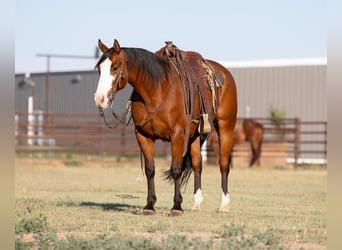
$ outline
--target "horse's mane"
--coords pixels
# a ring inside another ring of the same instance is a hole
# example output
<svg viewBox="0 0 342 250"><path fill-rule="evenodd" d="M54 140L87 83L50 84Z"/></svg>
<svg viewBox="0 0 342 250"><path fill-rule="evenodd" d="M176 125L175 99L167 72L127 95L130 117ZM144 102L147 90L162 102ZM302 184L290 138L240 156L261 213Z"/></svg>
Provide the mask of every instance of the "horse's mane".
<svg viewBox="0 0 342 250"><path fill-rule="evenodd" d="M147 50L139 48L120 48L125 51L128 57L128 70L130 70L134 67L138 67L141 70L140 73L146 73L151 80L151 82L160 83L163 81L171 69L170 65L167 60ZM112 48L110 48L102 54L102 55L95 67L98 67L103 61L109 57L109 55L115 50Z"/></svg>
<svg viewBox="0 0 342 250"><path fill-rule="evenodd" d="M169 62L163 58L147 50L139 48L122 48L126 53L128 57L128 70L132 69L133 67L137 67L141 69L140 73L146 73L149 78L150 78L152 82L159 83L164 79L171 70Z"/></svg>

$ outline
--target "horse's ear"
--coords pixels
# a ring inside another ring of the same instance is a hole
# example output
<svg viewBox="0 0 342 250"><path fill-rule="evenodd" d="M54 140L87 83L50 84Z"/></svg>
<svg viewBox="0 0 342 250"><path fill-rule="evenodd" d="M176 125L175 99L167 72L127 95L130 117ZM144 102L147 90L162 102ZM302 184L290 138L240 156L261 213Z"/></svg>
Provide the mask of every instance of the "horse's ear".
<svg viewBox="0 0 342 250"><path fill-rule="evenodd" d="M114 45L113 43L114 52L115 50L118 54L119 53L121 49L119 43L115 38L114 40Z"/></svg>
<svg viewBox="0 0 342 250"><path fill-rule="evenodd" d="M108 50L108 47L102 43L102 42L99 38L98 43L98 45L101 51L104 52Z"/></svg>

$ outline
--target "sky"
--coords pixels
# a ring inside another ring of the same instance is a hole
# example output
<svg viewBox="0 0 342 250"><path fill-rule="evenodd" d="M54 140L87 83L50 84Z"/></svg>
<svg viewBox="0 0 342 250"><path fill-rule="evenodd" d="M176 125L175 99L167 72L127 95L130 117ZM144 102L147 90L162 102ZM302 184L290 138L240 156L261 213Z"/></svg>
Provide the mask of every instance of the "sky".
<svg viewBox="0 0 342 250"><path fill-rule="evenodd" d="M206 58L222 61L236 61L274 59L315 58L327 56L327 36L328 32L327 17L327 3L323 0L215 0L208 1L198 0L176 0L168 1L146 0L125 0L121 1L105 0L100 1L86 0L16 0L15 5L15 73L31 72L45 72L47 68L47 61L45 57L38 57L37 54L60 54L90 56L94 55L99 37L110 48L113 44L115 37L122 47L137 47L146 49L153 52L164 46L164 41L170 40L182 50L190 50L199 52ZM52 57L50 63L50 71L93 70L97 59L66 59Z"/></svg>

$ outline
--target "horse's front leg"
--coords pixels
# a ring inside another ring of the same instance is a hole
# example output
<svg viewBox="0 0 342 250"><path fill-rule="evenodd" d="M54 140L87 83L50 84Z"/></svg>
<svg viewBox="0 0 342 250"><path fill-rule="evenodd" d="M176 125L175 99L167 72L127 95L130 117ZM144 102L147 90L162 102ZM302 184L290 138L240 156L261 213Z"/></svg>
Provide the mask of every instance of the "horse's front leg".
<svg viewBox="0 0 342 250"><path fill-rule="evenodd" d="M151 215L155 214L155 212L154 205L157 199L156 197L155 188L154 176L155 176L154 154L154 141L150 139L145 137L139 133L137 131L136 136L137 140L141 150L144 156L145 170L145 172L147 180L147 187L148 191L147 198L147 203L145 207L144 206L143 214L146 215Z"/></svg>
<svg viewBox="0 0 342 250"><path fill-rule="evenodd" d="M171 216L175 216L180 215L183 213L183 208L182 210L181 204L183 200L180 189L181 187L182 165L183 156L184 150L184 136L183 134L180 134L173 136L171 140L171 149L172 159L170 173L174 181L174 204L170 212Z"/></svg>

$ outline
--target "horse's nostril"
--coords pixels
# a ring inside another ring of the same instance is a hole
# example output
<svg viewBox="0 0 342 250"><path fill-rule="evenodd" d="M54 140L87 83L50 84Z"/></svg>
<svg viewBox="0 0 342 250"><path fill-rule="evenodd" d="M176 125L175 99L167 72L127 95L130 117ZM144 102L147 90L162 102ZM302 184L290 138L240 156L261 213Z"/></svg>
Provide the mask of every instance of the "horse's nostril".
<svg viewBox="0 0 342 250"><path fill-rule="evenodd" d="M104 103L105 101L105 96L101 95L95 95L95 99L94 97L96 103L99 105Z"/></svg>

